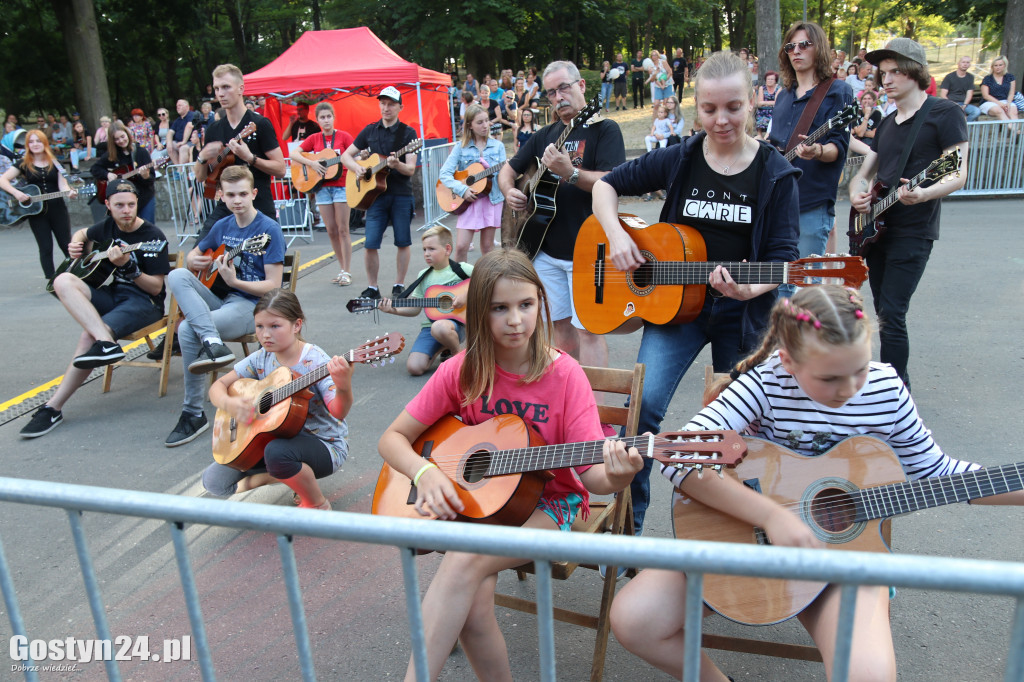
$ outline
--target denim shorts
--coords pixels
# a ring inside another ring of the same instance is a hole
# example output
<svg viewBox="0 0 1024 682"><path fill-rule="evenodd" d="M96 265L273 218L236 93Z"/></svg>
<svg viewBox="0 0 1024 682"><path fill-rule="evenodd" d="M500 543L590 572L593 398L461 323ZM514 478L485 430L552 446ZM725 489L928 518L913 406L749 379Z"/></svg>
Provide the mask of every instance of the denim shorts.
<svg viewBox="0 0 1024 682"><path fill-rule="evenodd" d="M336 203L346 203L346 188L343 186L327 186L319 188L315 195L316 205L328 205Z"/></svg>
<svg viewBox="0 0 1024 682"><path fill-rule="evenodd" d="M431 333L431 326L422 327L409 353L422 353L431 357L442 348L442 344L435 339ZM453 320L450 321L455 325L460 341L465 340L465 325Z"/></svg>
<svg viewBox="0 0 1024 682"><path fill-rule="evenodd" d="M389 223L394 226L394 242L396 247L407 247L412 245L410 228L414 207L414 199L412 195L390 195L386 193L377 198L365 213L365 236L364 249L373 250L379 250L381 246L383 235Z"/></svg>

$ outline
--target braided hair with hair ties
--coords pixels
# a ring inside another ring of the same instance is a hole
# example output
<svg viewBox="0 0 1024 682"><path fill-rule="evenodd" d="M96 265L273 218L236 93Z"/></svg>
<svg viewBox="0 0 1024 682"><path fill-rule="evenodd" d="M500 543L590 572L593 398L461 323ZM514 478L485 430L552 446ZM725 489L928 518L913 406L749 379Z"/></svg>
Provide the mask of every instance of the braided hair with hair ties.
<svg viewBox="0 0 1024 682"><path fill-rule="evenodd" d="M729 375L715 381L704 390L704 405L710 404L733 380L765 361L776 349L784 348L798 363L807 345L808 333L814 336L822 345L841 346L857 343L871 333L871 324L864 312L863 299L856 290L836 285L819 285L800 289L792 298L781 298L774 305L769 320L769 324L759 348L735 365Z"/></svg>

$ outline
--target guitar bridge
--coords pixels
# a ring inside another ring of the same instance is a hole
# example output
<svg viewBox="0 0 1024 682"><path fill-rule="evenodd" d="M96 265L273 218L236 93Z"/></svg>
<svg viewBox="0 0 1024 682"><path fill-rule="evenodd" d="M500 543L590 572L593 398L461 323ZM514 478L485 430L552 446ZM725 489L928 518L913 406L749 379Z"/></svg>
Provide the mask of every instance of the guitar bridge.
<svg viewBox="0 0 1024 682"><path fill-rule="evenodd" d="M602 243L597 245L597 258L595 264L595 304L601 304L604 302L603 298L604 290L605 272L606 264L605 260L606 250L606 245Z"/></svg>
<svg viewBox="0 0 1024 682"><path fill-rule="evenodd" d="M230 420L230 442L236 442L237 438L237 424L236 420L233 416Z"/></svg>

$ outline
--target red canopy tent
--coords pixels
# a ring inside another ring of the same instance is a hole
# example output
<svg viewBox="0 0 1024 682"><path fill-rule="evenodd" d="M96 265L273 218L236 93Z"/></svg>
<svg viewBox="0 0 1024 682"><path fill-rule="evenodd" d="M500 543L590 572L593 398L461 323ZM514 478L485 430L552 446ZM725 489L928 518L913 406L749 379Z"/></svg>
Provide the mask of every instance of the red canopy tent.
<svg viewBox="0 0 1024 682"><path fill-rule="evenodd" d="M375 95L388 84L396 87L403 93L403 110L399 119L418 130L420 137L452 139L450 101L448 91L451 81L448 75L421 67L400 57L366 27L346 29L304 32L295 43L270 64L245 76L245 95L268 95L264 114L273 122L279 133L289 124L297 100L309 101L330 100L335 108L336 128L347 131L354 136L367 124L379 119L380 114Z"/></svg>

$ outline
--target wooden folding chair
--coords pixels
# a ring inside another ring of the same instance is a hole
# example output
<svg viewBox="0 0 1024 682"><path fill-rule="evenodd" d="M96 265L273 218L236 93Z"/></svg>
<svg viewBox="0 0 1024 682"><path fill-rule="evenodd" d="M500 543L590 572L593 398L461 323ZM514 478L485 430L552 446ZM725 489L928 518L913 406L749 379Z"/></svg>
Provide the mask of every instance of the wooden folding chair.
<svg viewBox="0 0 1024 682"><path fill-rule="evenodd" d="M168 313L159 320L143 328L125 336L120 340L133 341L144 339L150 350L155 348L152 336L162 330L166 329L165 334L164 352L162 358L156 362L144 358L135 360L124 360L105 366L102 392L109 392L111 385L114 367L140 367L159 370L160 374L158 389L158 396L162 397L167 393L168 376L170 368L174 335L180 315L180 311L173 295L168 295ZM179 267L184 263L184 254L179 251L168 256L171 269Z"/></svg>
<svg viewBox="0 0 1024 682"><path fill-rule="evenodd" d="M618 394L629 397L629 407L604 405L598 406L601 422L625 427L625 436L636 436L637 432L645 369L644 363L637 363L632 370L589 367L583 367L594 391ZM604 577L601 603L597 615L556 608L552 609L555 620L595 629L597 633L592 662L591 680L598 681L602 679L610 626L609 615L617 579L617 566L608 566ZM591 501L590 514L586 522L577 517L571 532L633 534L633 517L630 491L628 487L610 501ZM523 612L536 614L536 603L522 598L495 593L495 604ZM552 578L562 580L568 579L578 567L598 570L598 566L566 562L552 564ZM527 572L533 572L533 562L515 569L521 581Z"/></svg>

